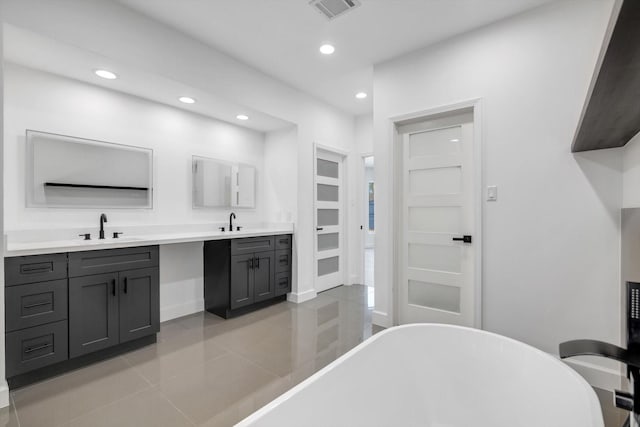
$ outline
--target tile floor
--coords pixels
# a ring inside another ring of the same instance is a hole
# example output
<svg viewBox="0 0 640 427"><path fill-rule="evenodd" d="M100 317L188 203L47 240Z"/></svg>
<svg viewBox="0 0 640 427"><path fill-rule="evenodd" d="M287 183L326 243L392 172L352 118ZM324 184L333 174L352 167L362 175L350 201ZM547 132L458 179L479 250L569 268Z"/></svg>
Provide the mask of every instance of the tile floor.
<svg viewBox="0 0 640 427"><path fill-rule="evenodd" d="M281 303L228 321L208 313L201 313L162 323L158 343L16 391L11 393L11 406L0 411L0 426L36 427L125 426L227 426L232 425L326 365L373 334L369 299L374 295L364 286L351 286L332 289L303 304Z"/></svg>
<svg viewBox="0 0 640 427"><path fill-rule="evenodd" d="M371 324L373 290L364 286L352 286L332 289L303 304L282 303L235 319L225 320L208 313L200 313L163 323L158 338L158 343L16 391L11 393L11 407L0 410L0 427L115 426L121 427L226 426L232 425L304 379L379 330ZM602 405L606 427L621 427L627 413L613 407L610 392L596 390Z"/></svg>

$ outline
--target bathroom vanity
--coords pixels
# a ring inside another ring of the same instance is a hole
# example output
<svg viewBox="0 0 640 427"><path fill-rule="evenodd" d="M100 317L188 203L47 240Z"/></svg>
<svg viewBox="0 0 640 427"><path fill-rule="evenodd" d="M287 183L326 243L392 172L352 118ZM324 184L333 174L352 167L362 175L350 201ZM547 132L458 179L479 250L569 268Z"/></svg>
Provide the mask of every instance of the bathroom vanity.
<svg viewBox="0 0 640 427"><path fill-rule="evenodd" d="M228 318L286 299L286 294L291 291L291 258L292 234L243 238L239 239L206 241L204 245L204 289L206 310L224 318Z"/></svg>
<svg viewBox="0 0 640 427"><path fill-rule="evenodd" d="M204 241L204 287L205 309L226 319L286 299L286 294L291 291L291 269L292 227L284 227L225 232L179 232L87 241L77 240L60 240L44 242L8 243L5 261L6 375L11 388L18 387L156 342L156 335L160 327L160 244Z"/></svg>
<svg viewBox="0 0 640 427"><path fill-rule="evenodd" d="M96 358L139 347L156 341L156 334L159 330L159 267L158 246L139 247L13 257L5 258L6 350L6 373L10 387L18 386L89 363L88 355Z"/></svg>

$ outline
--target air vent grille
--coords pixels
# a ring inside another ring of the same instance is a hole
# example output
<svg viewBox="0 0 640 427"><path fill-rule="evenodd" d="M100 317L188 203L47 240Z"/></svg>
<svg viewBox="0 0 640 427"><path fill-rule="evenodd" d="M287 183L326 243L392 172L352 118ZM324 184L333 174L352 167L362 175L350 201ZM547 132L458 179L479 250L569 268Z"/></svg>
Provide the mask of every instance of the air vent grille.
<svg viewBox="0 0 640 427"><path fill-rule="evenodd" d="M360 6L360 2L357 0L312 0L310 3L316 10L320 12L324 15L330 20L335 18L354 8Z"/></svg>

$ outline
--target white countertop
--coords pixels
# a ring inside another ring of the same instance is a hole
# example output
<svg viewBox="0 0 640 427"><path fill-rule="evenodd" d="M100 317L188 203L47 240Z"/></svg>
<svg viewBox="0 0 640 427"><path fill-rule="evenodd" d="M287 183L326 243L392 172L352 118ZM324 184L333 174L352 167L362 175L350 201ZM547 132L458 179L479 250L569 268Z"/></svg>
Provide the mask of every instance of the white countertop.
<svg viewBox="0 0 640 427"><path fill-rule="evenodd" d="M141 246L170 244L249 237L253 237L293 233L293 224L282 225L263 228L249 228L238 231L210 231L212 230L182 232L178 231L155 234L125 235L117 239L109 238L102 240L96 238L86 241L80 237L72 240L52 240L46 241L12 242L9 238L6 242L5 256L19 256L66 252L119 248Z"/></svg>

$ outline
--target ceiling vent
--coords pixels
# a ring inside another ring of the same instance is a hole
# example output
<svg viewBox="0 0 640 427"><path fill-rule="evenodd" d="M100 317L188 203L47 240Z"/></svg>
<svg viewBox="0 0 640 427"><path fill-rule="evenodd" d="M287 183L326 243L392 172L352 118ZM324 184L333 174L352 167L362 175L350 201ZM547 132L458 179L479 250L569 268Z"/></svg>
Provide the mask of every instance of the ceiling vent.
<svg viewBox="0 0 640 427"><path fill-rule="evenodd" d="M310 3L316 10L320 12L324 15L330 20L335 18L341 15L350 10L360 6L360 1L356 0L312 0Z"/></svg>

